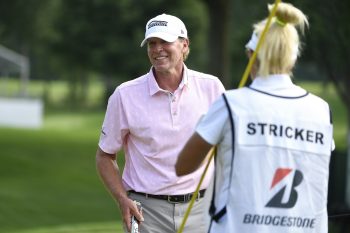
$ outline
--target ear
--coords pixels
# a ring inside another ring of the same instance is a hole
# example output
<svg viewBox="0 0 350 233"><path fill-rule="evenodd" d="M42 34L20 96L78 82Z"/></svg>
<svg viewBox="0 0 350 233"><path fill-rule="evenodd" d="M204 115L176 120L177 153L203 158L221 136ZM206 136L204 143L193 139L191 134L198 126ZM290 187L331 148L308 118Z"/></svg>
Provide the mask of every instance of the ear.
<svg viewBox="0 0 350 233"><path fill-rule="evenodd" d="M185 38L183 40L183 51L184 51L188 50L189 46L189 42L190 44L189 39Z"/></svg>

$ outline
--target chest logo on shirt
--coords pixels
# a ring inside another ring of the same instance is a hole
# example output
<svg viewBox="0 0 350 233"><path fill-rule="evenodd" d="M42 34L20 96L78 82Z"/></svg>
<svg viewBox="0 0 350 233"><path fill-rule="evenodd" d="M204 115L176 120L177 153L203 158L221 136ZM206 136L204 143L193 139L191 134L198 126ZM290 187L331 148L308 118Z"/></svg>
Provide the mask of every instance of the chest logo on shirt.
<svg viewBox="0 0 350 233"><path fill-rule="evenodd" d="M294 170L290 168L278 168L275 172L271 185L270 190L275 189L278 187L279 189L275 195L270 199L266 205L266 207L277 208L290 208L294 207L297 201L298 197L298 193L296 189L297 186L300 185L303 180L303 176L302 172L298 170Z"/></svg>

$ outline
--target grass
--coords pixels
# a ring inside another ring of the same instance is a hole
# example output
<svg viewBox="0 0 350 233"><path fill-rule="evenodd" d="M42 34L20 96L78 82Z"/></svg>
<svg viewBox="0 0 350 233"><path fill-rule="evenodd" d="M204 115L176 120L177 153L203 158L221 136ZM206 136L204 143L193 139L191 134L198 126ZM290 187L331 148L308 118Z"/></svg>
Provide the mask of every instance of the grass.
<svg viewBox="0 0 350 233"><path fill-rule="evenodd" d="M99 131L103 118L103 114L98 112L85 112L83 113L62 113L48 114L45 118L45 124L42 130L27 130L4 128L0 128L0 187L0 232L20 232L25 229L33 229L52 226L58 230L47 231L43 228L40 232L69 232L61 230L60 225L68 226L78 224L93 223L106 222L112 222L106 227L119 222L120 216L116 206L98 178L95 167L94 158L98 140ZM70 232L77 232L75 229Z"/></svg>
<svg viewBox="0 0 350 233"><path fill-rule="evenodd" d="M104 110L95 111L57 111L56 107L54 111L46 112L43 129L31 130L0 127L0 233L63 233L122 232L120 213L116 205L100 181L95 168L95 155L100 129L104 115ZM300 84L311 92L321 96L329 102L334 114L335 139L338 150L346 150L345 136L347 132L346 122L347 118L345 108L340 101L332 86L323 87L320 83L304 82ZM53 104L57 103L61 106L67 93L67 83L59 81L49 84L49 102ZM97 82L92 85L89 97L92 105L101 99L102 84ZM30 96L42 96L45 84L41 82L32 82L29 88ZM9 80L6 85L11 90L16 90L16 83Z"/></svg>
<svg viewBox="0 0 350 233"><path fill-rule="evenodd" d="M49 233L47 232L54 233L73 233L71 232L78 233L114 233L123 232L123 230L120 224L116 224L115 222L102 222L98 223L77 224L73 225L62 225L54 227L42 228L31 229L31 230L18 231L15 233Z"/></svg>

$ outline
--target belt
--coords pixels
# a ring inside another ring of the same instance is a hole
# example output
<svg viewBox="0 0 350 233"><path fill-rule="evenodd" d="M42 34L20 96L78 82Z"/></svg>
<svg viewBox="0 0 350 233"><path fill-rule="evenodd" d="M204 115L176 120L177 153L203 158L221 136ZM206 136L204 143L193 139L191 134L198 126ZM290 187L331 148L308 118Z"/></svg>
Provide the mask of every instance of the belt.
<svg viewBox="0 0 350 233"><path fill-rule="evenodd" d="M144 196L147 198L152 198L156 199L165 200L169 202L170 203L186 203L190 201L194 194L195 193L191 193L182 195L156 195L139 192L133 191L135 190L130 190L129 193L132 193ZM204 197L205 191L207 190L203 189L198 192L197 199Z"/></svg>

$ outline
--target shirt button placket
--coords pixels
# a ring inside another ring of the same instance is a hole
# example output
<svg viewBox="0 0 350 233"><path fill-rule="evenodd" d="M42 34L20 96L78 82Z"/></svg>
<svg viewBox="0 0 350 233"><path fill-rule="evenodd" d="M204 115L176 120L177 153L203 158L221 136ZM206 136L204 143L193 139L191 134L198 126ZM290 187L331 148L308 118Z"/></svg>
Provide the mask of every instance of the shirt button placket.
<svg viewBox="0 0 350 233"><path fill-rule="evenodd" d="M178 115L178 104L177 99L175 94L171 97L173 97L172 100L172 113L174 117L177 117Z"/></svg>

